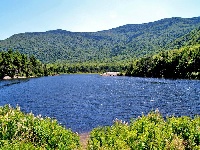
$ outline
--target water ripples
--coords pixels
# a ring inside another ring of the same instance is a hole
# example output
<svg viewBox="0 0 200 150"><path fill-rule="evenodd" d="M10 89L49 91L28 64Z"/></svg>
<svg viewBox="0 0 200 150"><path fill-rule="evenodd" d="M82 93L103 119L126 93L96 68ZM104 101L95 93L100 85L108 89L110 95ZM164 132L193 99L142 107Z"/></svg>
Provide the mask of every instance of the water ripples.
<svg viewBox="0 0 200 150"><path fill-rule="evenodd" d="M66 127L78 132L86 132L97 126L111 125L113 120L116 118L126 121L130 121L130 118L134 118L139 116L143 113L146 114L150 111L158 108L164 116L171 115L181 116L182 115L193 116L199 114L200 110L200 81L196 80L170 80L150 78L117 77L102 77L98 75L59 75L61 76L34 78L30 79L0 81L0 105L10 104L13 106L20 105L23 111L28 112L32 111L36 115L40 114L43 116L47 116L55 118Z"/></svg>

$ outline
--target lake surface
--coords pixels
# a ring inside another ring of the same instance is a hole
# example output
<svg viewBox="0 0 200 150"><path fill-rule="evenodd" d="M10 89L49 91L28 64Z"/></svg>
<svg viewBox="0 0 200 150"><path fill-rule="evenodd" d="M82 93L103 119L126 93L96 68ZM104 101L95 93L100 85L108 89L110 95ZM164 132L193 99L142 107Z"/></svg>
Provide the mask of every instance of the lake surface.
<svg viewBox="0 0 200 150"><path fill-rule="evenodd" d="M146 114L150 111L158 108L161 113L165 116L170 115L180 116L184 115L191 116L200 115L200 80L170 80L150 78L120 77L104 77L93 74L81 74L83 75L78 74L74 75L65 75L27 79L5 80L0 80L0 105L9 104L14 107L18 104L21 108L21 110L28 113L32 112L36 115L40 114L44 117L46 116L55 118L63 125L67 128L71 128L75 132L83 133L91 130L95 127L108 125L112 125L113 121L117 118L124 121L130 121L130 118L140 117L142 113Z"/></svg>

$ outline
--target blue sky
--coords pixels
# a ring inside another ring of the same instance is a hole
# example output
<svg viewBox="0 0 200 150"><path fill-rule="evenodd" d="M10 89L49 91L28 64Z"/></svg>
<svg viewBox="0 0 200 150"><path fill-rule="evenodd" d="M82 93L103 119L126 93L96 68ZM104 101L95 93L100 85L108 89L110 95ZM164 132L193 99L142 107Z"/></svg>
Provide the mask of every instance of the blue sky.
<svg viewBox="0 0 200 150"><path fill-rule="evenodd" d="M109 29L123 25L128 24L137 24L150 22L165 18L178 17L188 18L200 16L200 0L0 0L0 41L7 38L14 34L28 32L42 32L50 30L61 29L76 32L91 32L104 30Z"/></svg>

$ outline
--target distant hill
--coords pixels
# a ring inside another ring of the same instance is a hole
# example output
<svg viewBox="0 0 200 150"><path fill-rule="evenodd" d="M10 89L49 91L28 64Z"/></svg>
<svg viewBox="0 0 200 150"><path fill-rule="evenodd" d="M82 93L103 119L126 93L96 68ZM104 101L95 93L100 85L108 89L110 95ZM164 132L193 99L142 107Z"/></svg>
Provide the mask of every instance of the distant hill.
<svg viewBox="0 0 200 150"><path fill-rule="evenodd" d="M183 18L175 17L173 18L168 18L153 22L141 24L130 24L122 26L108 30L96 32L73 32L61 30L55 30L44 32L22 33L14 35L7 39L0 42L0 51L8 50L9 49L18 50L22 53L30 55L34 55L38 59L44 62L53 62L57 61L74 62L96 61L105 62L109 62L113 61L131 59L129 58L143 56L147 54L155 53L164 48L173 48L177 46L177 44L169 44L180 38L191 31L200 26L200 17L190 18Z"/></svg>
<svg viewBox="0 0 200 150"><path fill-rule="evenodd" d="M143 57L140 58L135 60L135 61L130 63L130 67L126 70L126 75L131 76L150 77L163 78L175 78L173 79L179 78L196 79L200 80L200 27L198 27L187 34L177 39L165 47L169 49L168 51L163 51L157 54L151 56Z"/></svg>
<svg viewBox="0 0 200 150"><path fill-rule="evenodd" d="M176 40L171 43L170 43L164 48L167 49L178 49L184 46L190 46L198 44L200 44L200 26L198 27L187 34L181 37L176 39Z"/></svg>

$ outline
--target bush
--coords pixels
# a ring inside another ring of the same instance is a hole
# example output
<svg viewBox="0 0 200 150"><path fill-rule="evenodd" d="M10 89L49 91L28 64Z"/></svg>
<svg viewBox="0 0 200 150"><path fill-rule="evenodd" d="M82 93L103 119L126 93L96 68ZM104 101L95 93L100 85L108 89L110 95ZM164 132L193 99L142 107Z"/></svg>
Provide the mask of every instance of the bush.
<svg viewBox="0 0 200 150"><path fill-rule="evenodd" d="M70 130L65 129L65 128L58 124L58 122L49 118L42 118L41 116L37 116L35 117L32 113L28 114L23 114L25 113L21 112L19 107L15 108L12 108L8 105L7 105L3 107L0 107L0 149L78 149L80 148L79 137L78 135L74 133Z"/></svg>
<svg viewBox="0 0 200 150"><path fill-rule="evenodd" d="M169 150L196 149L200 149L200 117L196 117L193 119L184 116L179 118L173 117L169 117L165 119L162 117L158 111L154 112L150 112L147 116L143 116L131 121L130 124L117 120L116 119L114 123L110 128L109 126L96 128L91 133L90 138L88 144L88 149L120 149L118 150L125 149L152 149Z"/></svg>

